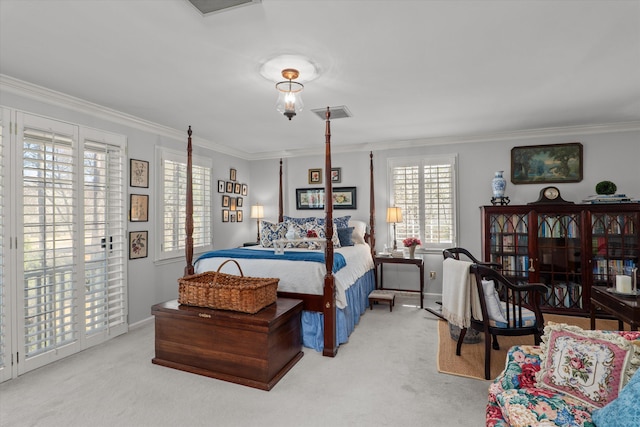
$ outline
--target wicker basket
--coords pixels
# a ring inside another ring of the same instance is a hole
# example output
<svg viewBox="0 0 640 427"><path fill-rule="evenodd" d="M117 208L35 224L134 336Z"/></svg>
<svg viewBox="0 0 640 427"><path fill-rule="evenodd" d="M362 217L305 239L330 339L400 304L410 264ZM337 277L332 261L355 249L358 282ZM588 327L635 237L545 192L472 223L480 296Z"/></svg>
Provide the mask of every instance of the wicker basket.
<svg viewBox="0 0 640 427"><path fill-rule="evenodd" d="M215 272L209 272L188 276L178 279L179 287L179 294L178 303L187 305L235 311L254 314L276 301L279 278L263 278L245 277L237 261L230 259L222 263ZM219 273L223 266L231 261L236 264L240 272L240 276Z"/></svg>

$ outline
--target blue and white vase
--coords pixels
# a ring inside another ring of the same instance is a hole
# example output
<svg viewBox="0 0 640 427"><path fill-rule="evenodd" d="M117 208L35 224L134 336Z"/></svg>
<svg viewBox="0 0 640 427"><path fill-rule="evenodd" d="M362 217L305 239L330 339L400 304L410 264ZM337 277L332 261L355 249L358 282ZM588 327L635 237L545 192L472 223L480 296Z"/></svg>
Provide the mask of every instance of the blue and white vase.
<svg viewBox="0 0 640 427"><path fill-rule="evenodd" d="M506 180L503 176L503 171L496 171L493 179L492 180L492 186L493 196L496 198L500 198L504 197L506 186Z"/></svg>

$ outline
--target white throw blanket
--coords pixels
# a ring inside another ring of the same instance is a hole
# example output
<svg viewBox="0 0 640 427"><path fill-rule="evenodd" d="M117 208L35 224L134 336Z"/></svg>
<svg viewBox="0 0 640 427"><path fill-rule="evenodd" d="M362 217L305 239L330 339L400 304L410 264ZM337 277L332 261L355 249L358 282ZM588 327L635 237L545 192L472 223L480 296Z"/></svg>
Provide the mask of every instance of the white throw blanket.
<svg viewBox="0 0 640 427"><path fill-rule="evenodd" d="M482 320L481 306L474 276L470 274L470 270L471 262L447 258L443 262L442 316L452 324L461 328L466 328L470 326L472 314L474 319Z"/></svg>

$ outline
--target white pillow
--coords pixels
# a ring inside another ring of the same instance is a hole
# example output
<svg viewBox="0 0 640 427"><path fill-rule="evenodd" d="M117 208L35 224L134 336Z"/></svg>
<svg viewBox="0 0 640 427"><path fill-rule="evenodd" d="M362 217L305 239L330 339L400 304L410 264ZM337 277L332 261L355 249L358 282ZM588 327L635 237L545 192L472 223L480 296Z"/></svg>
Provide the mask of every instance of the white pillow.
<svg viewBox="0 0 640 427"><path fill-rule="evenodd" d="M495 284L493 280L484 280L483 278L482 282L485 300L487 308L488 313L490 320L497 322L507 323L497 291L495 288Z"/></svg>
<svg viewBox="0 0 640 427"><path fill-rule="evenodd" d="M366 231L367 226L366 222L357 220L349 220L349 226L354 228L352 235L352 241L356 244L364 244L366 243L364 238Z"/></svg>

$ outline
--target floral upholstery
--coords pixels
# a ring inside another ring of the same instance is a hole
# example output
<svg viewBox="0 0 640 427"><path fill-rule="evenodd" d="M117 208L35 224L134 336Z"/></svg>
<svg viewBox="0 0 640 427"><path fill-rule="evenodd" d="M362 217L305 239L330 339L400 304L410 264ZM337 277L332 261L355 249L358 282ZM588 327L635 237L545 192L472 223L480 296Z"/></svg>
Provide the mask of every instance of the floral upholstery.
<svg viewBox="0 0 640 427"><path fill-rule="evenodd" d="M489 388L489 399L486 411L486 423L487 427L520 426L544 426L591 427L597 426L590 417L594 408L564 393L537 386L536 376L539 372L543 351L540 346L515 346L509 350L504 371L493 381ZM640 332L627 332L611 331L606 333L617 334L632 342L635 346L640 346ZM609 404L614 405L616 400Z"/></svg>

